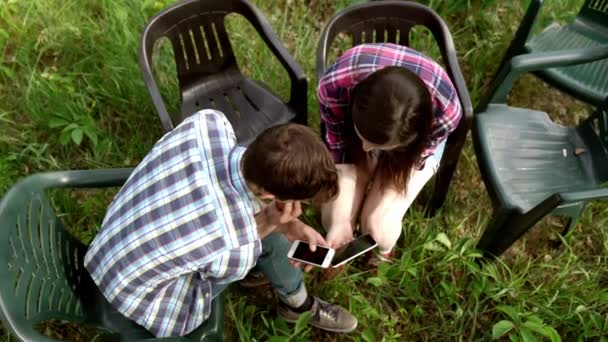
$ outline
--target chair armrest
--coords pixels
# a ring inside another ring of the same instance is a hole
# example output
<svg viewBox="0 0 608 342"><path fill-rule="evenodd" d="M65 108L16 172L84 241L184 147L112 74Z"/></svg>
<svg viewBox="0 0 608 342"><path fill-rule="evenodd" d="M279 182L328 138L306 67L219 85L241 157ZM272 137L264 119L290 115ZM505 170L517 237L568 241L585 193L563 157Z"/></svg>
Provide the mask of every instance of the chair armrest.
<svg viewBox="0 0 608 342"><path fill-rule="evenodd" d="M21 181L15 186L26 187L25 189L38 190L42 190L50 188L89 188L122 186L134 170L134 168L117 168L113 169L77 170L47 172L34 174L27 177Z"/></svg>
<svg viewBox="0 0 608 342"><path fill-rule="evenodd" d="M305 73L301 67L288 52L272 29L269 23L262 14L259 9L247 2L243 2L242 13L251 23L274 55L276 57L287 72L291 81L291 90L289 103L303 119L302 124L306 124L307 118L307 83Z"/></svg>
<svg viewBox="0 0 608 342"><path fill-rule="evenodd" d="M446 70L458 94L463 113L463 116L461 120L465 120L466 123L462 132L466 135L471 125L473 116L473 107L467 87L458 60L455 46L450 32L444 21L442 19L435 11L431 10L430 11L435 18L434 22L437 25L430 25L434 27L433 32L438 45L443 47L441 53L443 61L446 65Z"/></svg>
<svg viewBox="0 0 608 342"><path fill-rule="evenodd" d="M536 22L538 15L543 4L543 0L532 0L529 5L515 34L514 37L506 51L498 70L502 69L507 62L514 56L521 54L524 50L524 47Z"/></svg>
<svg viewBox="0 0 608 342"><path fill-rule="evenodd" d="M163 129L167 132L171 131L174 127L159 89L153 74L151 65L154 45L161 35L154 28L154 22L157 17L153 17L145 28L141 38L139 56L139 62L143 78L154 105L160 118Z"/></svg>
<svg viewBox="0 0 608 342"><path fill-rule="evenodd" d="M514 83L521 74L550 68L570 66L574 65L587 63L606 58L608 58L608 44L598 47L575 49L559 50L555 51L520 55L513 58L510 62L501 72L504 75L499 75L496 79L503 79L501 84L495 86L495 90L491 93L495 94L491 98L490 103L505 103L508 94L512 88Z"/></svg>
<svg viewBox="0 0 608 342"><path fill-rule="evenodd" d="M583 201L590 201L595 200L608 199L608 188L602 188L598 189L589 190L561 193L559 195L561 198L563 203L569 203Z"/></svg>
<svg viewBox="0 0 608 342"><path fill-rule="evenodd" d="M531 222L536 222L551 212L556 208L561 205L583 201L588 201L604 199L608 199L608 188L599 188L590 190L556 193L551 195L531 209L525 214L527 220Z"/></svg>

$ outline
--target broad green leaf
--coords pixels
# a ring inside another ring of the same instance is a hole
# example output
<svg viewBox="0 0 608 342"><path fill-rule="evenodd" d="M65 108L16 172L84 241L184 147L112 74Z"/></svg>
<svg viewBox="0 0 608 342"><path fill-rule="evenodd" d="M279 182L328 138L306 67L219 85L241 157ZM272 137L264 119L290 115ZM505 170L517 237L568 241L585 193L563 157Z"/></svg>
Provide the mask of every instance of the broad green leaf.
<svg viewBox="0 0 608 342"><path fill-rule="evenodd" d="M449 249L451 248L451 242L445 233L439 233L435 239L435 240L439 242L445 246Z"/></svg>
<svg viewBox="0 0 608 342"><path fill-rule="evenodd" d="M390 264L388 263L381 263L378 267L378 275L386 275L387 273L391 268Z"/></svg>
<svg viewBox="0 0 608 342"><path fill-rule="evenodd" d="M71 137L75 144L80 145L82 141L83 135L83 131L80 129L73 129L71 133Z"/></svg>
<svg viewBox="0 0 608 342"><path fill-rule="evenodd" d="M59 139L61 144L64 145L65 145L70 141L71 137L71 136L70 132L66 131L67 132L62 132Z"/></svg>
<svg viewBox="0 0 608 342"><path fill-rule="evenodd" d="M527 317L527 321L529 321L542 325L544 325L544 323L542 319L536 315L533 314Z"/></svg>
<svg viewBox="0 0 608 342"><path fill-rule="evenodd" d="M463 316L464 312L459 306L455 312L455 317L457 318L461 318Z"/></svg>
<svg viewBox="0 0 608 342"><path fill-rule="evenodd" d="M424 244L424 249L434 251L444 251L444 250L443 246L438 243L434 241L431 241Z"/></svg>
<svg viewBox="0 0 608 342"><path fill-rule="evenodd" d="M507 305L500 305L496 307L496 310L505 314L513 321L517 321L517 319L519 315L517 310L515 307Z"/></svg>
<svg viewBox="0 0 608 342"><path fill-rule="evenodd" d="M540 324L529 320L524 323L523 322L523 326L537 333L539 333L544 335L544 329L545 325L544 324Z"/></svg>
<svg viewBox="0 0 608 342"><path fill-rule="evenodd" d="M374 286L378 287L383 285L384 284L384 280L382 278L378 277L369 277L366 282Z"/></svg>
<svg viewBox="0 0 608 342"><path fill-rule="evenodd" d="M295 342L310 342L310 340L304 337L296 337L294 341Z"/></svg>
<svg viewBox="0 0 608 342"><path fill-rule="evenodd" d="M519 328L519 332L523 342L536 342L537 340L532 331L527 328L523 326L522 326L520 327Z"/></svg>
<svg viewBox="0 0 608 342"><path fill-rule="evenodd" d="M95 146L96 146L98 142L98 136L96 132L91 128L87 126L85 126L83 130L84 130L85 135L90 139L94 147Z"/></svg>
<svg viewBox="0 0 608 342"><path fill-rule="evenodd" d="M308 327L308 323L312 317L312 313L309 311L302 313L296 322L295 329L296 334L299 333Z"/></svg>
<svg viewBox="0 0 608 342"><path fill-rule="evenodd" d="M509 340L512 342L521 342L521 339L518 337L520 336L514 333L512 333L507 336L509 336Z"/></svg>
<svg viewBox="0 0 608 342"><path fill-rule="evenodd" d="M523 325L523 327L527 328L533 331L549 338L553 342L557 342L557 341L561 342L561 338L557 332L554 328L545 324L540 324L536 322L528 320Z"/></svg>
<svg viewBox="0 0 608 342"><path fill-rule="evenodd" d="M366 330L361 336L366 342L372 342L376 341L376 336L374 331L370 329Z"/></svg>
<svg viewBox="0 0 608 342"><path fill-rule="evenodd" d="M413 277L417 277L418 273L418 269L414 267L409 267L411 268L408 268L406 272L413 276Z"/></svg>
<svg viewBox="0 0 608 342"><path fill-rule="evenodd" d="M59 118L51 118L48 123L50 128L55 128L59 127L66 126L69 124L66 120Z"/></svg>
<svg viewBox="0 0 608 342"><path fill-rule="evenodd" d="M513 322L506 320L501 320L494 325L492 329L492 339L497 339L502 336L504 335L511 330L514 326Z"/></svg>
<svg viewBox="0 0 608 342"><path fill-rule="evenodd" d="M283 334L290 334L290 329L286 322L286 321L281 318L277 317L273 322L274 322L273 327L274 325L275 330Z"/></svg>
<svg viewBox="0 0 608 342"><path fill-rule="evenodd" d="M545 336L549 338L551 342L561 342L562 340L560 336L554 328L549 326L546 326L545 329L546 333Z"/></svg>

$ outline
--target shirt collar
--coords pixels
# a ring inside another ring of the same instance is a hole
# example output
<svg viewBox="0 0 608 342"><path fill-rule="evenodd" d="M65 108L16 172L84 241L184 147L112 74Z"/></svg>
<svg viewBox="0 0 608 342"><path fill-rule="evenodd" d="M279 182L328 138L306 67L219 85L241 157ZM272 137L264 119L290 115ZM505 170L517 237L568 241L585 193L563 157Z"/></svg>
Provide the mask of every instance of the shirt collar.
<svg viewBox="0 0 608 342"><path fill-rule="evenodd" d="M246 149L245 147L236 145L230 152L229 157L229 167L230 181L232 185L236 188L239 193L243 194L247 194L249 200L253 203L257 203L257 197L253 193L247 186L247 184L244 178L243 173L241 166L242 160L243 155Z"/></svg>

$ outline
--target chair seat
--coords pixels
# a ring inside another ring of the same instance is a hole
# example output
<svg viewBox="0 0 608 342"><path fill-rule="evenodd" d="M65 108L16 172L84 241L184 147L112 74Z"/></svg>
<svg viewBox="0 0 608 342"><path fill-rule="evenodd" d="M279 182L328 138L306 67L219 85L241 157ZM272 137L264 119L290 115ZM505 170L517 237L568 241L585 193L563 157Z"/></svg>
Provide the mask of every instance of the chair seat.
<svg viewBox="0 0 608 342"><path fill-rule="evenodd" d="M295 111L283 102L281 98L260 83L246 78L239 73L233 73L218 80L220 76L214 75L214 84L202 83L196 88L186 91L182 103L182 119L202 109L216 109L224 113L233 126L239 145L247 146L265 129L275 125L289 122L296 117Z"/></svg>
<svg viewBox="0 0 608 342"><path fill-rule="evenodd" d="M82 306L90 324L97 327L103 327L103 331L109 333L108 338L117 341L150 341L155 340L154 335L141 326L122 315L119 311L110 304L88 274L83 265L81 265L81 278L83 281L80 285L78 292L81 298ZM212 308L210 317L197 328L188 335L181 337L163 338L162 341L210 341L221 340L223 335L224 298L224 294L221 294L211 302Z"/></svg>
<svg viewBox="0 0 608 342"><path fill-rule="evenodd" d="M566 91L574 94L579 98L595 104L601 103L608 95L608 58L590 63L568 67L547 69L537 73L545 80ZM603 32L598 28L589 28L579 21L565 26L561 26L557 24L550 25L539 34L532 37L526 45L527 52L535 52L594 47L608 44L608 32Z"/></svg>
<svg viewBox="0 0 608 342"><path fill-rule="evenodd" d="M485 170L484 180L490 193L503 205L526 212L554 193L560 192L591 189L597 187L591 170L587 169L586 165L590 165L589 154L583 152L586 148L575 129L556 124L543 112L494 104L489 106L486 112L478 114L475 119L474 139L481 170ZM562 208L565 212L568 208Z"/></svg>

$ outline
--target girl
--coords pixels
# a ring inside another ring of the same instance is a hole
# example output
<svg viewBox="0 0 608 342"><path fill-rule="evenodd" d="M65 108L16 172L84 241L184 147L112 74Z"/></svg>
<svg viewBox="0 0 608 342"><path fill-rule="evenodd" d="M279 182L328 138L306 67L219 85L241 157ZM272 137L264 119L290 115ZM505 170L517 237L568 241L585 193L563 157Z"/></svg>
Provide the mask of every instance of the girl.
<svg viewBox="0 0 608 342"><path fill-rule="evenodd" d="M337 197L322 206L322 222L328 231L326 240L335 249L353 240L353 231L358 221L363 233L370 233L378 243L380 253L372 262L389 260L402 229L402 219L411 204L425 184L437 171L448 135L456 128L461 117L461 106L456 92L447 74L438 63L411 48L388 43L375 43L355 46L344 53L327 71L320 81L317 94L320 105L321 119L325 126L324 140L338 166L339 192Z"/></svg>

